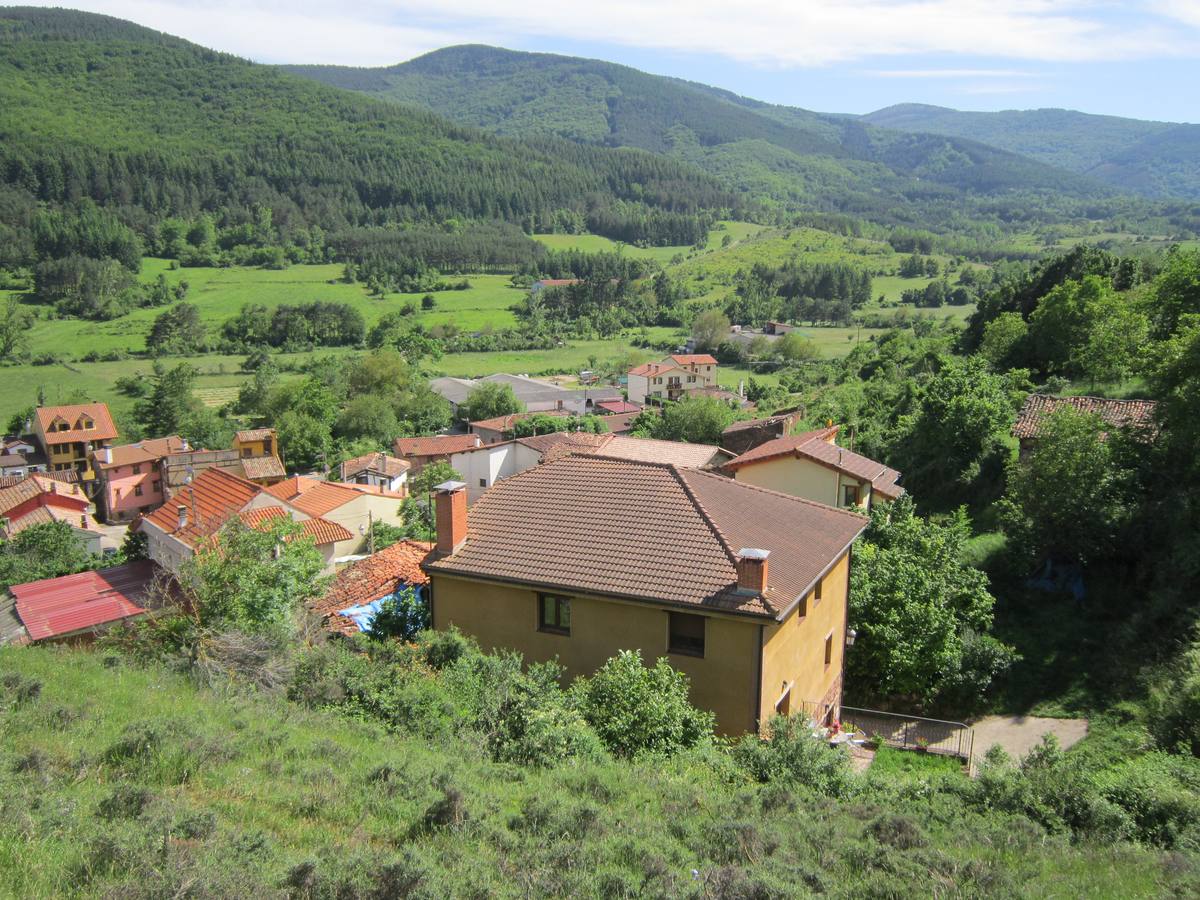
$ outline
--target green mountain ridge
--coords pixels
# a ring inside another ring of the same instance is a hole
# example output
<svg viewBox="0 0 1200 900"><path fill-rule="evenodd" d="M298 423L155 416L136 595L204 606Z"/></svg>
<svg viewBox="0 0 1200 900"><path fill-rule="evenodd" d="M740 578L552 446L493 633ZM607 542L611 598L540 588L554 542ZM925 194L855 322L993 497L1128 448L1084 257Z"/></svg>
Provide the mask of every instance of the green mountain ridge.
<svg viewBox="0 0 1200 900"><path fill-rule="evenodd" d="M898 131L934 133L979 141L1077 173L1096 178L1121 189L1156 198L1200 199L1200 125L1133 119L1052 108L990 112L961 111L943 107L912 103L890 106L860 117L869 124Z"/></svg>
<svg viewBox="0 0 1200 900"><path fill-rule="evenodd" d="M935 221L947 229L961 224L963 208L996 207L996 201L1032 194L1088 203L1116 196L1113 187L979 142L933 134L911 135L873 126L858 119L766 104L713 87L645 73L608 62L474 45L445 48L398 65L376 69L328 66L287 66L290 72L409 106L418 105L456 121L503 135L552 135L583 143L638 148L682 160L721 178L725 185L786 207L845 213L897 225Z"/></svg>

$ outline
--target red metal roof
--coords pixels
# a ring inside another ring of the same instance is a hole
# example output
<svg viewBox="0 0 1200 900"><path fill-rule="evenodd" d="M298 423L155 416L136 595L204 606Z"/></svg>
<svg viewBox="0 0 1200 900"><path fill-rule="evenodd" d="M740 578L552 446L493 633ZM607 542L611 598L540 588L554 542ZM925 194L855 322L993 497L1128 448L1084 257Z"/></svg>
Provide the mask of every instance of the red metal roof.
<svg viewBox="0 0 1200 900"><path fill-rule="evenodd" d="M33 641L63 636L87 630L94 627L144 613L144 595L160 569L151 561L137 561L114 567L15 585L9 589L16 601L16 611Z"/></svg>

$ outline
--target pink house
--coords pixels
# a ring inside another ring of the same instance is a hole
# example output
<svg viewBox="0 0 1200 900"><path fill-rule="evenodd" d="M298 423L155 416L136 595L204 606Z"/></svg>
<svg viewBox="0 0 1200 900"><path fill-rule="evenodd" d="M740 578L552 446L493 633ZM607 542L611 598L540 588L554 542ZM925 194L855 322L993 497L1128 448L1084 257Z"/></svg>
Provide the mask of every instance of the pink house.
<svg viewBox="0 0 1200 900"><path fill-rule="evenodd" d="M165 500L160 462L164 456L188 450L187 441L173 434L165 438L151 439L127 445L99 449L94 452L94 465L100 486L96 496L97 509L106 522L113 523L131 521L140 514L148 513L162 505Z"/></svg>

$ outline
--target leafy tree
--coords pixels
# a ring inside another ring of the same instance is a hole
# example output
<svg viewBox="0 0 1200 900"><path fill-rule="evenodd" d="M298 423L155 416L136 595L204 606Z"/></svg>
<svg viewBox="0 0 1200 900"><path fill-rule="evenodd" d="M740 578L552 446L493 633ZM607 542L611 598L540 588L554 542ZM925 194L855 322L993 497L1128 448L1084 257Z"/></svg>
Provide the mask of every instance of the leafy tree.
<svg viewBox="0 0 1200 900"><path fill-rule="evenodd" d="M169 369L161 361L155 361L148 391L134 406L134 417L148 437L161 437L181 432L184 421L199 410L201 405L193 392L195 381L199 373L196 368L187 363L181 363Z"/></svg>
<svg viewBox="0 0 1200 900"><path fill-rule="evenodd" d="M796 332L791 332L781 337L774 345L774 353L785 362L794 363L807 361L815 358L820 354L814 341Z"/></svg>
<svg viewBox="0 0 1200 900"><path fill-rule="evenodd" d="M178 434L187 439L193 447L213 449L230 447L235 429L228 419L224 418L214 410L198 403L195 407L178 422Z"/></svg>
<svg viewBox="0 0 1200 900"><path fill-rule="evenodd" d="M711 397L693 397L666 406L660 415L651 422L652 436L657 439L706 444L719 444L723 430L739 418L739 414L725 401Z"/></svg>
<svg viewBox="0 0 1200 900"><path fill-rule="evenodd" d="M1102 420L1067 407L1046 418L1040 427L1038 443L1027 460L1009 462L1006 493L999 506L1001 521L1012 548L1030 564L1044 557L1088 563L1102 559L1114 549L1119 527L1129 512L1126 491L1127 474L1121 470L1115 455L1116 434L1106 441Z"/></svg>
<svg viewBox="0 0 1200 900"><path fill-rule="evenodd" d="M988 590L986 575L963 562L963 546L971 532L964 510L959 510L944 525L917 517L911 498L905 495L892 504L873 504L869 529L857 548L850 590L850 625L859 634L847 658L847 671L854 695L875 701L895 698L927 705L936 701L968 707L1013 659L1012 652L989 635L994 599Z"/></svg>
<svg viewBox="0 0 1200 900"><path fill-rule="evenodd" d="M1088 276L1080 282L1068 282L1057 287L1042 298L1030 319L1029 328L1030 345L1040 366L1047 372L1086 377L1096 381L1116 381L1128 375L1140 355L1148 330L1147 320L1126 298L1115 292L1107 281L1098 276Z"/></svg>
<svg viewBox="0 0 1200 900"><path fill-rule="evenodd" d="M28 344L28 332L33 322L33 317L20 303L17 296L13 294L8 297L0 308L0 360L14 361L26 352Z"/></svg>
<svg viewBox="0 0 1200 900"><path fill-rule="evenodd" d="M985 326L979 349L979 353L999 372L1011 367L1020 354L1022 345L1028 334L1028 326L1020 312L1003 312Z"/></svg>
<svg viewBox="0 0 1200 900"><path fill-rule="evenodd" d="M102 558L88 553L70 525L64 522L54 522L27 527L10 540L0 542L0 590L7 590L11 585L83 571L103 564Z"/></svg>
<svg viewBox="0 0 1200 900"><path fill-rule="evenodd" d="M380 640L396 639L407 642L414 640L420 633L432 626L429 607L417 590L412 585L407 585L383 601L372 620L367 632L370 637Z"/></svg>
<svg viewBox="0 0 1200 900"><path fill-rule="evenodd" d="M411 495L420 496L432 494L437 485L450 481L463 481L463 476L452 467L447 461L437 461L428 464L416 475L411 480Z"/></svg>
<svg viewBox="0 0 1200 900"><path fill-rule="evenodd" d="M558 432L583 432L595 434L604 434L609 430L603 416L592 415L580 416L575 415L565 416L553 416L539 413L520 420L513 427L513 432L516 437L521 437Z"/></svg>
<svg viewBox="0 0 1200 900"><path fill-rule="evenodd" d="M450 481L462 481L464 477L447 462L437 461L428 464L416 475L410 479L410 496L401 503L401 512L408 536L420 540L433 540L436 536L436 528L433 497L434 490L437 485Z"/></svg>
<svg viewBox="0 0 1200 900"><path fill-rule="evenodd" d="M83 256L68 256L44 261L35 269L35 297L39 302L54 306L59 314L101 321L118 317L128 312L138 300L135 275L114 259L94 259Z"/></svg>
<svg viewBox="0 0 1200 900"><path fill-rule="evenodd" d="M240 414L261 415L265 410L272 391L278 382L279 370L268 355L264 360L252 367L253 376L239 388L238 397L234 405L235 411Z"/></svg>
<svg viewBox="0 0 1200 900"><path fill-rule="evenodd" d="M511 385L491 382L483 382L472 389L461 409L461 415L468 421L480 421L500 416L524 412L524 406L516 397Z"/></svg>
<svg viewBox="0 0 1200 900"><path fill-rule="evenodd" d="M154 354L183 354L199 352L204 349L206 332L198 307L189 303L179 303L156 317L146 340L147 348Z"/></svg>
<svg viewBox="0 0 1200 900"><path fill-rule="evenodd" d="M844 796L853 783L848 755L844 752L832 752L826 740L814 732L811 724L805 716L797 714L788 716L773 716L767 724L765 741L758 733L745 735L733 745L732 756L736 762L760 783L789 783L801 785L824 796Z"/></svg>
<svg viewBox="0 0 1200 900"><path fill-rule="evenodd" d="M617 756L632 757L647 753L669 755L697 745L711 737L715 721L712 713L695 708L688 700L689 682L687 676L671 667L665 658L659 659L653 668L644 667L640 651L625 650L609 660L590 678L580 679L575 688L584 718L595 730L606 747Z"/></svg>
<svg viewBox="0 0 1200 900"><path fill-rule="evenodd" d="M1155 336L1161 339L1167 338L1176 331L1183 317L1192 314L1200 314L1200 251L1187 251L1173 248L1168 252L1165 266L1154 280L1151 291L1152 302L1148 304L1148 311L1153 320Z"/></svg>
<svg viewBox="0 0 1200 900"><path fill-rule="evenodd" d="M338 437L353 440L365 438L379 445L384 445L391 441L400 431L393 409L381 398L375 395L361 395L350 400L342 410L334 426L334 432Z"/></svg>
<svg viewBox="0 0 1200 900"><path fill-rule="evenodd" d="M192 601L193 612L202 627L215 630L234 629L250 634L282 634L295 625L295 613L309 600L322 594L329 580L321 576L325 564L311 539L303 536L300 526L286 516L271 522L269 527L249 528L236 519L221 529L214 544L203 548L181 568L180 578Z"/></svg>
<svg viewBox="0 0 1200 900"><path fill-rule="evenodd" d="M304 412L290 409L275 420L282 454L287 467L292 471L321 469L325 465L332 443L331 427L324 421Z"/></svg>
<svg viewBox="0 0 1200 900"><path fill-rule="evenodd" d="M7 424L7 429L6 433L10 435L21 435L27 433L28 428L31 424L36 411L36 406L31 404L12 415Z"/></svg>
<svg viewBox="0 0 1200 900"><path fill-rule="evenodd" d="M692 335L695 341L697 349L706 350L713 350L723 342L729 334L731 325L730 319L719 309L708 309L698 314L693 321L692 328Z"/></svg>

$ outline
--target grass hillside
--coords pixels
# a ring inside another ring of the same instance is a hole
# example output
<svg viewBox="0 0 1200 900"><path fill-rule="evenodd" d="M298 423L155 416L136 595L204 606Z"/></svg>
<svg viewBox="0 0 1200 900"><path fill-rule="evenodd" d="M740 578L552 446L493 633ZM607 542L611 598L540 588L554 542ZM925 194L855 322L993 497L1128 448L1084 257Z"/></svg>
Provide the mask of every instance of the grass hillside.
<svg viewBox="0 0 1200 900"><path fill-rule="evenodd" d="M1193 199L1200 197L1200 130L1199 126L1088 114L1064 109L1013 110L994 112L963 111L921 104L900 104L875 111L860 118L873 125L901 131L935 133L978 141L1152 197L1177 197Z"/></svg>
<svg viewBox="0 0 1200 900"><path fill-rule="evenodd" d="M635 897L778 897L821 892L836 897L913 895L1147 897L1186 893L1196 885L1188 856L1135 846L1075 843L1011 814L970 812L955 797L969 786L962 773L889 763L875 776L857 777L846 799L834 799L795 782L754 783L710 751L621 762L602 756L543 768L494 761L474 732L425 736L300 707L278 698L202 690L184 676L87 651L3 648L0 656L0 895L18 897ZM433 695L410 688L409 700L431 714Z"/></svg>
<svg viewBox="0 0 1200 900"><path fill-rule="evenodd" d="M706 86L653 75L607 62L473 45L447 48L393 67L368 69L322 66L292 66L291 71L331 84L409 105L423 106L456 121L503 135L547 134L585 143L640 148L686 161L721 178L725 183L781 203L843 211L890 221L904 221L895 206L928 209L950 201L971 206L967 195L1034 191L1075 199L1104 197L1112 192L1101 184L980 143L936 135L904 136L851 119L767 105Z"/></svg>

